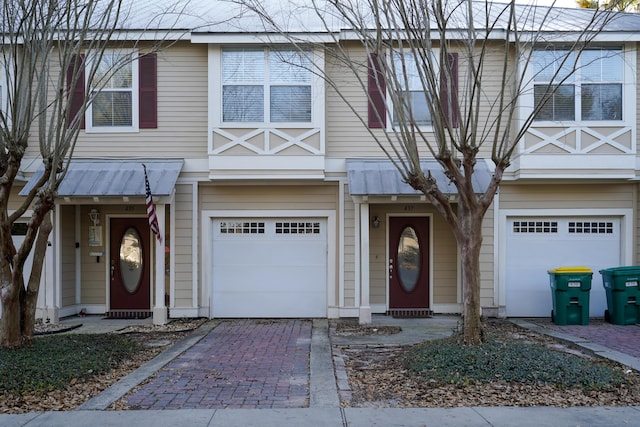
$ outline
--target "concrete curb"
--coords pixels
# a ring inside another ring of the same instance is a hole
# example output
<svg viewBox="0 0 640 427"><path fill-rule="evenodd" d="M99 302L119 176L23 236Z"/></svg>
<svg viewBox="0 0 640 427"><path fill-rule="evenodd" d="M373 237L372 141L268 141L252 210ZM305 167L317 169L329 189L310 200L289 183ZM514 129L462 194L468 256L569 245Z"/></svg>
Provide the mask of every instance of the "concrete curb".
<svg viewBox="0 0 640 427"><path fill-rule="evenodd" d="M568 342L591 352L596 355L619 363L640 372L640 359L620 352L592 342L586 339L577 337L552 330L536 324L520 319L510 319L511 322L521 327Z"/></svg>

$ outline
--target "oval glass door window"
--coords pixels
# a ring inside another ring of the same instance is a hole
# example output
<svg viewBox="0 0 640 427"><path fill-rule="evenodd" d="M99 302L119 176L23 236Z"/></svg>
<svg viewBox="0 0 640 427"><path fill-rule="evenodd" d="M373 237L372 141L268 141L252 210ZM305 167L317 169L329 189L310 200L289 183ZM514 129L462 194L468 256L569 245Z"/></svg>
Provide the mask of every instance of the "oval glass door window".
<svg viewBox="0 0 640 427"><path fill-rule="evenodd" d="M409 293L413 291L417 286L420 273L421 250L416 231L413 227L408 226L403 229L400 238L397 253L397 265L399 280L401 286L403 290Z"/></svg>
<svg viewBox="0 0 640 427"><path fill-rule="evenodd" d="M130 227L124 233L121 240L119 253L120 263L120 269L123 285L129 293L133 293L140 287L143 270L143 257L141 239L140 235L135 228Z"/></svg>

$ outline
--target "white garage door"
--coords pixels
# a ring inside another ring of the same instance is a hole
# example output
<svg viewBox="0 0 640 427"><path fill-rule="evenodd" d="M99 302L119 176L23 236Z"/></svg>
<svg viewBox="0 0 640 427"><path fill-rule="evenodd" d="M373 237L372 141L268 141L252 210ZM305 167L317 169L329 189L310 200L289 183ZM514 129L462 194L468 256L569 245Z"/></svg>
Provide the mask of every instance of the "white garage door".
<svg viewBox="0 0 640 427"><path fill-rule="evenodd" d="M259 219L217 219L213 221L213 264L212 297L213 317L264 317L268 318L299 317L326 317L327 313L327 240L326 223L325 219L263 218Z"/></svg>
<svg viewBox="0 0 640 427"><path fill-rule="evenodd" d="M507 231L506 312L508 316L549 317L553 306L548 270L560 267L573 266L585 266L593 270L592 287L590 293L590 317L602 317L607 306L606 297L599 269L620 266L621 257L620 222L618 218L530 218L509 218L507 222Z"/></svg>

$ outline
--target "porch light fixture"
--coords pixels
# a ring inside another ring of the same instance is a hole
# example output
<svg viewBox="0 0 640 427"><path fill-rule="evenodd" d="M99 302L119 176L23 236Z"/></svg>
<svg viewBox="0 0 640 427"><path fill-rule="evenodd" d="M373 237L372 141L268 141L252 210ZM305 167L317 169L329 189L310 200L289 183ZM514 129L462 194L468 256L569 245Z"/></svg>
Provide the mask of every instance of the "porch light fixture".
<svg viewBox="0 0 640 427"><path fill-rule="evenodd" d="M372 223L373 228L377 228L376 229L380 227L380 218L378 216L374 216L372 222Z"/></svg>
<svg viewBox="0 0 640 427"><path fill-rule="evenodd" d="M88 215L93 223L93 225L94 227L99 225L100 221L100 214L98 210L96 209L91 209L91 210Z"/></svg>

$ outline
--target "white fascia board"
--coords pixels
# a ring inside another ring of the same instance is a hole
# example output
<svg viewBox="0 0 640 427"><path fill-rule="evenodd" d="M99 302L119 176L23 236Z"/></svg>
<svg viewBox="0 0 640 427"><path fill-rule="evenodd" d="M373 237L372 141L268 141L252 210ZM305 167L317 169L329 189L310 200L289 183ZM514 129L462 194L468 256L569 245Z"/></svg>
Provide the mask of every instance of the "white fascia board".
<svg viewBox="0 0 640 427"><path fill-rule="evenodd" d="M518 43L572 43L578 40L589 40L589 44L606 42L609 43L620 43L636 41L640 41L640 32L602 32L598 34L590 33L568 32L542 32L540 33L522 32L518 34ZM511 35L510 42L516 42L515 35Z"/></svg>
<svg viewBox="0 0 640 427"><path fill-rule="evenodd" d="M192 33L190 39L192 43L223 44L287 44L293 41L297 43L325 43L334 41L333 37L326 33L313 33L301 34L295 33L283 35L284 34L248 33Z"/></svg>
<svg viewBox="0 0 640 427"><path fill-rule="evenodd" d="M488 36L481 31L477 31L477 36L478 40L504 40L506 37L506 30L495 30L494 28ZM338 38L341 41L357 41L362 40L362 36L360 32L349 29L345 29L340 31ZM468 40L468 32L464 30L455 29L457 30L448 30L446 36L446 40ZM432 30L430 36L431 40L442 40L440 32L436 30ZM393 40L407 39L407 36L402 35L402 32L393 32ZM375 33L371 30L371 36L375 38Z"/></svg>
<svg viewBox="0 0 640 427"><path fill-rule="evenodd" d="M169 40L173 41L180 40L189 40L191 36L190 30L184 29L179 30L144 30L126 31L116 32L110 36L109 40L122 41L158 41Z"/></svg>
<svg viewBox="0 0 640 427"><path fill-rule="evenodd" d="M519 156L519 166L523 169L535 169L543 171L546 169L556 169L565 170L569 173L573 169L588 169L596 171L601 170L632 170L636 168L636 156L632 155L591 155L571 154L561 155L557 154L549 155L537 155L527 154Z"/></svg>
<svg viewBox="0 0 640 427"><path fill-rule="evenodd" d="M325 158L325 172L330 173L347 173L346 162L346 158Z"/></svg>
<svg viewBox="0 0 640 427"><path fill-rule="evenodd" d="M267 170L271 169L280 170L324 170L324 156L270 156L264 155L250 156L242 155L238 156L228 155L222 156L210 156L209 167L213 170Z"/></svg>

